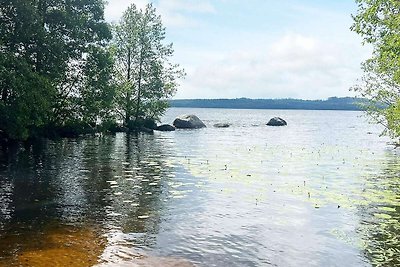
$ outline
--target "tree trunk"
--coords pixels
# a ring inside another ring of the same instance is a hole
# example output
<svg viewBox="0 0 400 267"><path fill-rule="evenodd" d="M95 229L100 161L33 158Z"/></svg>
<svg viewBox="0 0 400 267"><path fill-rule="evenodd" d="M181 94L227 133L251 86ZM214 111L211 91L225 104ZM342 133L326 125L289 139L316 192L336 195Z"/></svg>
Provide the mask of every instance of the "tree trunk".
<svg viewBox="0 0 400 267"><path fill-rule="evenodd" d="M128 88L127 90L126 97L126 101L125 106L126 104L125 117L125 126L127 127L129 123L130 119L131 109L131 88ZM127 65L128 63L127 75L127 79L128 83L130 82L131 78L131 50L132 49L128 48L128 59Z"/></svg>
<svg viewBox="0 0 400 267"><path fill-rule="evenodd" d="M141 88L142 84L143 66L143 49L144 49L142 44L140 54L139 68L138 83L138 88L136 106L135 123L137 123L139 116L141 100Z"/></svg>
<svg viewBox="0 0 400 267"><path fill-rule="evenodd" d="M36 72L41 73L43 70L43 63L44 57L42 52L43 46L43 39L42 41L43 35L42 37L41 34L37 36L36 45L36 62L35 69L36 67ZM38 4L39 24L41 28L41 31L44 31L45 25L45 18L47 10L47 5L46 0L39 0ZM41 33L40 30L39 33Z"/></svg>

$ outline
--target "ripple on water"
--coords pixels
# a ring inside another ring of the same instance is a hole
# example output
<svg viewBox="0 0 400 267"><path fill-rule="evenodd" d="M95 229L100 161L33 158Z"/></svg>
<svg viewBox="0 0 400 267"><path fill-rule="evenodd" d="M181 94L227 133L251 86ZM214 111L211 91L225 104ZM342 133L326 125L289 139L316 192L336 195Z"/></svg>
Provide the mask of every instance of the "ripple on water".
<svg viewBox="0 0 400 267"><path fill-rule="evenodd" d="M268 265L289 266L334 266L339 262L344 266L397 266L400 256L398 236L400 215L399 183L400 163L397 153L390 150L377 136L364 134L371 126L363 122L356 113L289 111L211 111L195 110L210 123L226 120L233 125L228 129L209 128L196 131L180 131L150 135L130 135L120 134L98 138L87 137L74 140L49 141L43 150L22 150L0 170L0 216L0 237L7 242L0 242L0 262L10 252L15 254L7 258L7 263L23 260L42 260L52 255L62 259L62 252L81 260L82 251L62 246L61 240L76 243L75 249L82 247L94 251L85 258L104 265L151 266L174 264L190 264L183 258L201 266L264 266ZM263 122L275 112L282 112L291 123L288 127L276 129L264 126ZM51 230L50 222L54 222L59 230ZM43 240L34 244L27 239ZM93 248L88 240L94 241ZM35 259L33 253L41 256ZM57 237L54 243L51 236Z"/></svg>

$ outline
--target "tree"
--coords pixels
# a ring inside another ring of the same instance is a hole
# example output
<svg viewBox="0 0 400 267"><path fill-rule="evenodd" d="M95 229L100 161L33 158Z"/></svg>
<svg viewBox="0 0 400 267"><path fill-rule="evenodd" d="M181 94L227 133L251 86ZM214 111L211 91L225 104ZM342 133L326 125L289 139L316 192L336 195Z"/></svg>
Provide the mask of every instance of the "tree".
<svg viewBox="0 0 400 267"><path fill-rule="evenodd" d="M55 95L55 90L51 85L50 81L34 72L26 62L7 53L0 53L0 88L1 92L0 97L0 131L4 131L10 138L23 140L37 133L38 129L45 126L48 117L52 106L51 98Z"/></svg>
<svg viewBox="0 0 400 267"><path fill-rule="evenodd" d="M33 134L29 129L47 126L61 126L70 119L82 119L82 115L88 113L78 113L83 108L79 105L87 105L89 101L82 101L83 89L88 90L93 89L92 82L88 80L97 77L84 75L88 64L93 64L93 57L103 57L103 47L112 36L107 24L104 20L104 4L102 0L0 0L0 40L1 60L9 65L1 65L0 76L1 91L0 108L9 111L12 115L2 116L0 129L6 132L11 138L24 139ZM11 126L21 129L21 134L9 130ZM98 78L97 83L105 80Z"/></svg>
<svg viewBox="0 0 400 267"><path fill-rule="evenodd" d="M115 57L115 78L117 86L116 102L117 106L116 112L123 121L125 126L136 125L143 119L157 119L165 111L168 106L167 99L175 94L178 85L176 80L184 76L184 71L178 67L180 65L172 64L169 60L173 54L172 44L164 44L165 36L165 29L162 25L161 17L156 15L156 11L152 4L148 4L144 10L138 10L133 3L124 13L119 24L114 26L114 38L113 42Z"/></svg>
<svg viewBox="0 0 400 267"><path fill-rule="evenodd" d="M367 106L368 114L377 122L381 124L385 127L384 133L389 135L394 138L400 138L400 30L400 1L396 0L356 0L358 4L358 14L354 17L354 23L351 29L363 37L364 43L372 45L373 49L373 53L372 58L366 61L363 65L364 75L361 83L353 88L362 96L370 100Z"/></svg>
<svg viewBox="0 0 400 267"><path fill-rule="evenodd" d="M95 126L98 121L105 121L112 120L113 101L115 96L115 87L112 82L113 64L111 53L107 50L100 47L93 47L88 55L86 63L83 70L83 85L80 94L80 115L84 121L89 125Z"/></svg>

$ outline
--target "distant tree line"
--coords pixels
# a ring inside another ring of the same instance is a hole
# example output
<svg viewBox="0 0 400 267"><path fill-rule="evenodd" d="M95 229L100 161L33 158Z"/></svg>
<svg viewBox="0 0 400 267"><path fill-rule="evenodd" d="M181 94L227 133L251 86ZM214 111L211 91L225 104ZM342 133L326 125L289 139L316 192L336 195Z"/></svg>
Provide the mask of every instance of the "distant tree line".
<svg viewBox="0 0 400 267"><path fill-rule="evenodd" d="M138 10L133 3L124 13L120 22L115 25L110 25L104 21L104 0L69 0L65 1L43 0L0 0L0 139L23 140L34 137L64 135L74 135L102 130L136 130L145 125L151 127L168 106L167 99L174 94L178 85L177 80L185 74L179 66L170 63L170 59L173 54L172 44L165 44L165 30L154 7L150 4L143 10Z"/></svg>
<svg viewBox="0 0 400 267"><path fill-rule="evenodd" d="M363 104L367 101L364 99L348 97L340 98L336 97L332 97L325 100L312 100L290 99L250 99L246 98L230 99L204 99L182 100L170 100L170 106L175 107L209 108L219 108L242 109L287 109L320 110L362 110Z"/></svg>

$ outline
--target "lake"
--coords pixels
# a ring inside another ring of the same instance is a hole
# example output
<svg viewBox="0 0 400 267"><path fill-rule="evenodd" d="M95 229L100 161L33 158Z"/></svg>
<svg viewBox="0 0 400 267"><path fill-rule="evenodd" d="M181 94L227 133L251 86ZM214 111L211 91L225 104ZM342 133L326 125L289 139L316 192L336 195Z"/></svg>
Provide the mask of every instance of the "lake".
<svg viewBox="0 0 400 267"><path fill-rule="evenodd" d="M176 116L183 114L195 114L203 120L209 128L133 135L120 134L41 142L28 147L16 147L0 153L0 266L283 266L400 266L400 153L389 144L389 139L379 136L382 128L368 123L362 113L349 111L253 110L190 109L171 108L161 120L170 124ZM265 125L273 116L280 116L288 122L288 127L269 127ZM232 127L226 129L214 128L213 123L230 122Z"/></svg>

